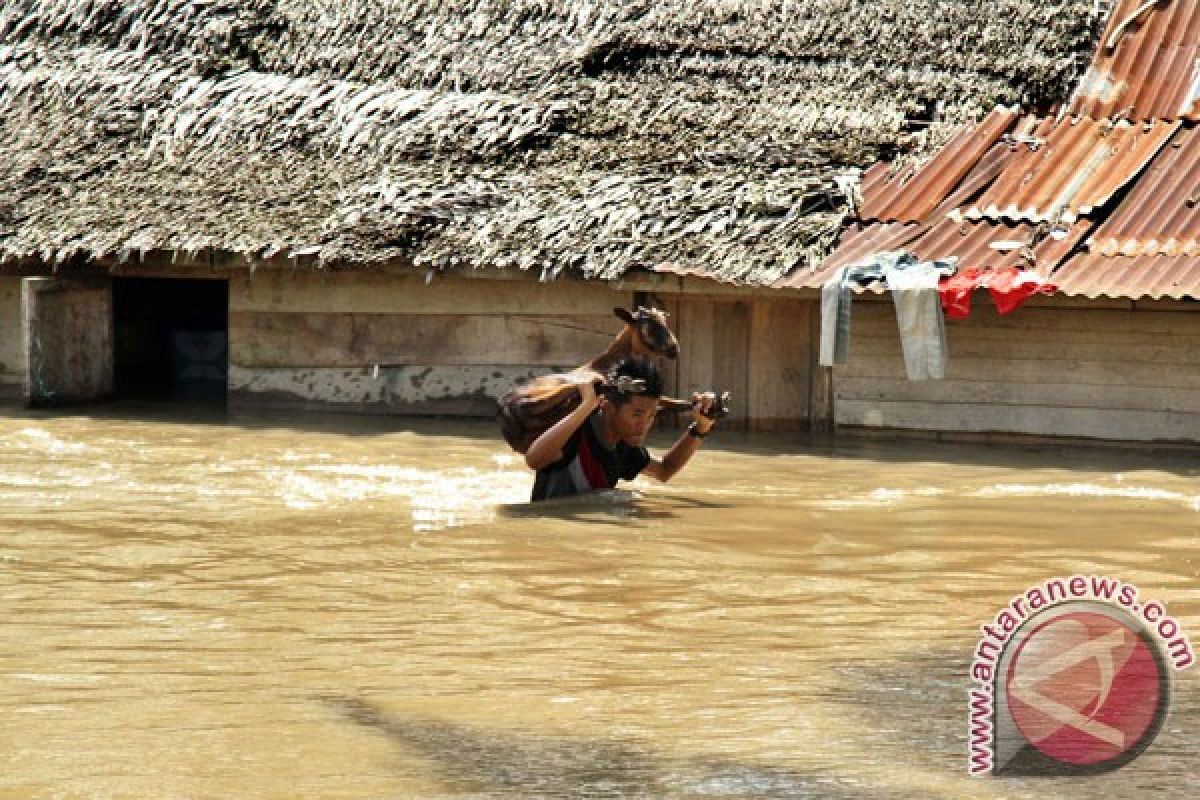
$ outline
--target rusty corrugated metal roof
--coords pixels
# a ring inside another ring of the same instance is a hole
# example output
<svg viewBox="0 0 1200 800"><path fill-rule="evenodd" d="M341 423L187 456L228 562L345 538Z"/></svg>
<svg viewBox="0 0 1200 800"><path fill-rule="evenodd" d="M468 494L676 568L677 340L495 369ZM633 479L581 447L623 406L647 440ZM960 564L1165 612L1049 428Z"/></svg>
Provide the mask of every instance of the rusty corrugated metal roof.
<svg viewBox="0 0 1200 800"><path fill-rule="evenodd" d="M825 284L841 267L857 263L879 252L904 249L925 260L959 257L958 268L995 269L1014 266L1034 269L1046 277L1087 233L1093 224L1086 220L1048 236L1047 225L1024 222L956 220L944 217L936 222L916 223L872 223L847 232L838 248L817 270L788 276L775 285L790 288L816 288Z"/></svg>
<svg viewBox="0 0 1200 800"><path fill-rule="evenodd" d="M1091 298L1106 296L1114 298L1200 298L1200 257L1148 255L1132 257L1107 257L1093 253L1080 253L1067 261L1052 275L1051 280L1063 294L1085 296Z"/></svg>
<svg viewBox="0 0 1200 800"><path fill-rule="evenodd" d="M880 252L903 249L929 229L929 223L901 222L874 222L850 228L843 232L839 245L817 270L785 276L780 285L802 288L820 287L840 268L860 261Z"/></svg>
<svg viewBox="0 0 1200 800"><path fill-rule="evenodd" d="M969 218L1072 222L1102 205L1141 170L1179 126L1179 122L1142 124L1086 119L1076 120L1067 118L1056 124L1047 119L1034 131L1034 143L1016 145L1017 153L1001 174L963 214Z"/></svg>
<svg viewBox="0 0 1200 800"><path fill-rule="evenodd" d="M929 216L993 147L1003 134L1011 128L1018 115L1017 108L997 107L977 125L965 128L952 137L931 160L914 170L891 174L890 165L881 162L874 165L864 173L862 181L863 205L860 216L863 220L916 222Z"/></svg>
<svg viewBox="0 0 1200 800"><path fill-rule="evenodd" d="M812 288L822 286L840 267L854 263L879 252L902 249L938 225L949 226L958 224L947 218L947 214L975 196L999 174L1012 158L1015 150L1010 144L995 142L962 181L942 202L934 212L921 221L907 221L856 223L842 233L838 247L816 270L804 269L789 274L774 285L779 287L794 288ZM1017 131L1030 131L1036 120L1030 117L1018 124Z"/></svg>
<svg viewBox="0 0 1200 800"><path fill-rule="evenodd" d="M1127 117L1136 120L1161 119L1200 119L1200 4L1195 0L1161 0L1157 3L1144 0L1120 0L1110 18L1089 68L1072 97L1067 113L1094 118Z"/></svg>
<svg viewBox="0 0 1200 800"><path fill-rule="evenodd" d="M1043 236L1038 226L1028 223L980 221L976 222L947 220L934 226L910 246L912 252L924 260L943 259L954 256L959 257L959 268L997 269L1007 267L1035 268L1046 276L1057 263L1048 257L1061 249L1061 239ZM1073 231L1063 231L1062 237L1070 237Z"/></svg>
<svg viewBox="0 0 1200 800"><path fill-rule="evenodd" d="M885 250L906 249L924 259L959 257L961 267L993 268L1032 265L1066 294L1086 296L1200 298L1200 127L1192 123L1200 120L1200 0L1120 0L1087 73L1062 118L1009 118L998 134L1000 108L973 131L960 133L923 169L899 178L887 178L886 166L876 165L864 175L864 220L876 220L847 231L835 252L819 269L785 278L780 286L819 287L839 268ZM1131 189L1116 210L1105 208L1114 195L1133 181Z"/></svg>
<svg viewBox="0 0 1200 800"><path fill-rule="evenodd" d="M1187 128L1178 132L1153 160L1109 218L1099 227L1089 243L1089 250L1103 256L1131 256L1161 254L1169 256L1200 255L1200 128Z"/></svg>

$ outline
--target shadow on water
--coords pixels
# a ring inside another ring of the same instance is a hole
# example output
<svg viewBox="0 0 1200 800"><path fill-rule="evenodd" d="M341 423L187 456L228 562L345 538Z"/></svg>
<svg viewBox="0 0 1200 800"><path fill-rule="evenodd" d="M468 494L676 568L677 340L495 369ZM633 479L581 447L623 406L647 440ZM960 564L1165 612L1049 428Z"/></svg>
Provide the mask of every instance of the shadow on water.
<svg viewBox="0 0 1200 800"><path fill-rule="evenodd" d="M462 725L387 712L356 696L324 696L319 700L346 720L389 737L392 741L423 756L434 764L441 778L461 792L478 792L485 796L558 797L677 797L846 798L861 797L861 786L839 786L836 777L802 773L793 769L740 763L718 759L700 761L659 759L643 748L621 742L581 736L554 736L494 731L482 732ZM872 788L873 797L906 797L901 795Z"/></svg>
<svg viewBox="0 0 1200 800"><path fill-rule="evenodd" d="M735 507L728 503L680 495L655 495L653 502L642 502L634 492L621 489L613 489L536 502L529 502L497 505L497 516L504 519L517 520L555 520L569 522L583 522L620 527L626 527L641 521L676 519L688 511L729 509Z"/></svg>
<svg viewBox="0 0 1200 800"><path fill-rule="evenodd" d="M968 691L978 685L968 677L977 642L971 637L952 649L941 643L916 656L883 662L849 663L835 667L843 694L830 698L862 715L863 730L877 732L881 748L887 746L902 722L901 740L914 743L923 756L949 770L966 773L968 750ZM1200 715L1200 708L1192 692L1172 691L1166 726L1135 761L1115 770L1078 769L1069 772L1027 746L1009 767L1004 778L1012 788L1055 793L1049 796L1125 798L1157 796L1179 785L1181 776L1188 775L1193 758L1194 722Z"/></svg>

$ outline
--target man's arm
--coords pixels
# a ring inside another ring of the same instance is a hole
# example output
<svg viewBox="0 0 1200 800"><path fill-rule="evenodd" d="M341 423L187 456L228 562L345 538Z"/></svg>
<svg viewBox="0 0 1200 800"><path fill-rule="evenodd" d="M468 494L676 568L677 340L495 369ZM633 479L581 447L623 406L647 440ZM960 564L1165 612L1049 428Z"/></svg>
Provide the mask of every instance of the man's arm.
<svg viewBox="0 0 1200 800"><path fill-rule="evenodd" d="M590 375L575 384L581 395L581 404L574 410L540 435L531 445L525 455L525 460L528 467L534 470L538 470L559 460L562 456L562 449L570 438L579 428L597 406L599 402L595 389L594 376Z"/></svg>
<svg viewBox="0 0 1200 800"><path fill-rule="evenodd" d="M652 458L642 472L662 482L667 482L685 466L695 452L699 449L702 439L685 431L661 460ZM693 414L695 426L700 434L707 434L715 424L715 420L706 415L716 400L714 393L706 393L703 395L693 394L693 403L697 410Z"/></svg>

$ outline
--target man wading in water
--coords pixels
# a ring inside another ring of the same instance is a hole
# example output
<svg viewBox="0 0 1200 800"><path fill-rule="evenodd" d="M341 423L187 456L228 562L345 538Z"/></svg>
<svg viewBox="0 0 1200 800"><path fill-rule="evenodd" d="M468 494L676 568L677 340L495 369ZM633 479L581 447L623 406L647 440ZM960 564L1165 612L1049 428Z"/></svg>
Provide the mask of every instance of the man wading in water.
<svg viewBox="0 0 1200 800"><path fill-rule="evenodd" d="M654 421L662 391L661 376L653 363L639 358L628 358L618 363L609 374L604 397L597 397L595 374L582 378L576 385L582 397L581 405L534 440L526 454L526 464L537 473L531 500L538 501L599 489L613 488L619 480L631 480L643 472L665 483L685 466L716 421L708 416L716 401L714 394L693 394L694 420L661 461L652 458L642 444ZM619 383L641 382L637 389L625 391L615 388Z"/></svg>

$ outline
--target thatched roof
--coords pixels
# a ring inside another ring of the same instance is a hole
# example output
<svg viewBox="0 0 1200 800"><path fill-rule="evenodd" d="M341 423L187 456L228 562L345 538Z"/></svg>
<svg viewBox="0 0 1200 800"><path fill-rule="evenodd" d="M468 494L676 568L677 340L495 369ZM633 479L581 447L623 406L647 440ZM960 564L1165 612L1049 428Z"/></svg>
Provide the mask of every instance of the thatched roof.
<svg viewBox="0 0 1200 800"><path fill-rule="evenodd" d="M236 252L255 258L291 252L329 266L365 264L401 256L428 265L520 266L554 274L565 269L611 278L632 267L699 270L726 280L768 283L826 251L844 213L835 175L945 138L952 124L975 120L998 102L1041 107L1066 97L1094 41L1090 0L996 0L988 3L911 0L635 0L376 0L142 0L58 0L0 5L0 150L8 167L0 181L0 258L57 261L156 250Z"/></svg>

